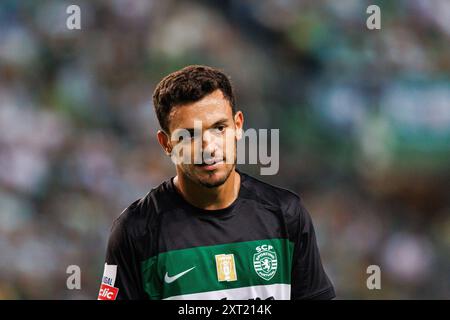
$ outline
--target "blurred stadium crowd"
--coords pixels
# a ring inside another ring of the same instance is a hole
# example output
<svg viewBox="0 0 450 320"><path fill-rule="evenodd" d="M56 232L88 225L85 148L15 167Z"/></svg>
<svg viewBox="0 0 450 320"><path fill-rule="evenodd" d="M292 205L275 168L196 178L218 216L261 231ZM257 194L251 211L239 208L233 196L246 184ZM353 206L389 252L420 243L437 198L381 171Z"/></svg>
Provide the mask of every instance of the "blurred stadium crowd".
<svg viewBox="0 0 450 320"><path fill-rule="evenodd" d="M277 175L259 177L264 180L293 190L301 195L314 220L325 267L335 285L339 299L450 298L450 0L373 1L344 0L190 1L123 0L77 1L26 1L2 0L0 4L0 299L96 299L102 273L107 239L113 219L127 206L174 173L173 165L161 150L154 136L159 127L153 112L151 97L156 84L164 75L188 64L205 64L223 68L231 77L236 89L238 104L246 117L245 128L280 128L280 170ZM379 4L382 16L382 30L366 30L366 9L369 4ZM66 25L66 7L78 3L82 15L82 30L67 30ZM371 263L381 267L382 290L368 290L366 269ZM82 290L68 290L66 268L70 265L81 266ZM242 166L241 170L257 175L258 166Z"/></svg>

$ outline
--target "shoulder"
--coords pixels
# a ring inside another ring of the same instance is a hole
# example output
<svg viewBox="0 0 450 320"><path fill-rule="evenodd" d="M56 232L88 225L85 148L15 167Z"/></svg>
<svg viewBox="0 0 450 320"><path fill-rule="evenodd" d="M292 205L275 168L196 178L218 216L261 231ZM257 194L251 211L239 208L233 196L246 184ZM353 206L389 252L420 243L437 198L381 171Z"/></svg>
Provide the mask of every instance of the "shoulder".
<svg viewBox="0 0 450 320"><path fill-rule="evenodd" d="M304 206L300 195L288 189L266 183L256 178L240 172L243 178L242 186L246 189L245 196L249 201L255 201L270 209L274 210L282 214L284 220L288 231L289 237L294 243L298 237L299 233L310 225L310 219L309 214Z"/></svg>
<svg viewBox="0 0 450 320"><path fill-rule="evenodd" d="M168 199L169 195L169 180L166 180L156 187L152 188L146 195L136 200L123 210L119 216L113 221L112 232L116 231L122 234L125 234L133 238L141 237L147 235L153 228L157 222L159 214L163 211L163 207L171 203Z"/></svg>
<svg viewBox="0 0 450 320"><path fill-rule="evenodd" d="M300 195L288 189L273 185L262 181L245 173L240 172L242 179L242 186L249 192L246 192L248 198L268 206L277 208L286 214L291 215L296 215L298 210L299 209L303 208L302 201Z"/></svg>

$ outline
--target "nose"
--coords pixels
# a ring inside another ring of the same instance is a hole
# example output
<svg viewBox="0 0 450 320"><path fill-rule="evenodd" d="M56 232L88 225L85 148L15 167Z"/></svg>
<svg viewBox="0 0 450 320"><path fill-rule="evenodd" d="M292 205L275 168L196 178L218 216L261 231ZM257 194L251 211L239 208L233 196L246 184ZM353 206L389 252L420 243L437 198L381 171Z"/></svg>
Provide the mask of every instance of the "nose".
<svg viewBox="0 0 450 320"><path fill-rule="evenodd" d="M205 130L202 137L202 149L205 154L207 152L213 156L214 154L215 149L214 136L207 130Z"/></svg>

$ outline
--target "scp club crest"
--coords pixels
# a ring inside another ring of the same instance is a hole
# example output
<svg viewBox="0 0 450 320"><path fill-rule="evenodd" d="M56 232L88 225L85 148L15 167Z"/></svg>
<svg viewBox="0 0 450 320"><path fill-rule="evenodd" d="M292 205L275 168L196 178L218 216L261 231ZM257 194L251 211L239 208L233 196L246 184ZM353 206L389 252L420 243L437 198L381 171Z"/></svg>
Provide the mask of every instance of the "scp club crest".
<svg viewBox="0 0 450 320"><path fill-rule="evenodd" d="M277 269L277 257L276 253L271 245L263 245L256 247L256 252L253 257L253 263L255 272L263 279L267 281L273 278L276 273Z"/></svg>

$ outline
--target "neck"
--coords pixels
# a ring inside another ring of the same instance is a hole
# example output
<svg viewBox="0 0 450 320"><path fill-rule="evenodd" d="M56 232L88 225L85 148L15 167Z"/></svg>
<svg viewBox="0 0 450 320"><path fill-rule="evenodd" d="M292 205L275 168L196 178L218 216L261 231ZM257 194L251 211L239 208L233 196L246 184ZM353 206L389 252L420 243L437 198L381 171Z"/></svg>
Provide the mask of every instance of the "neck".
<svg viewBox="0 0 450 320"><path fill-rule="evenodd" d="M174 179L174 185L186 201L199 208L210 210L214 210L226 208L234 202L238 196L240 187L241 178L234 168L233 169L225 183L217 187L212 188L208 188L192 181L179 172Z"/></svg>

